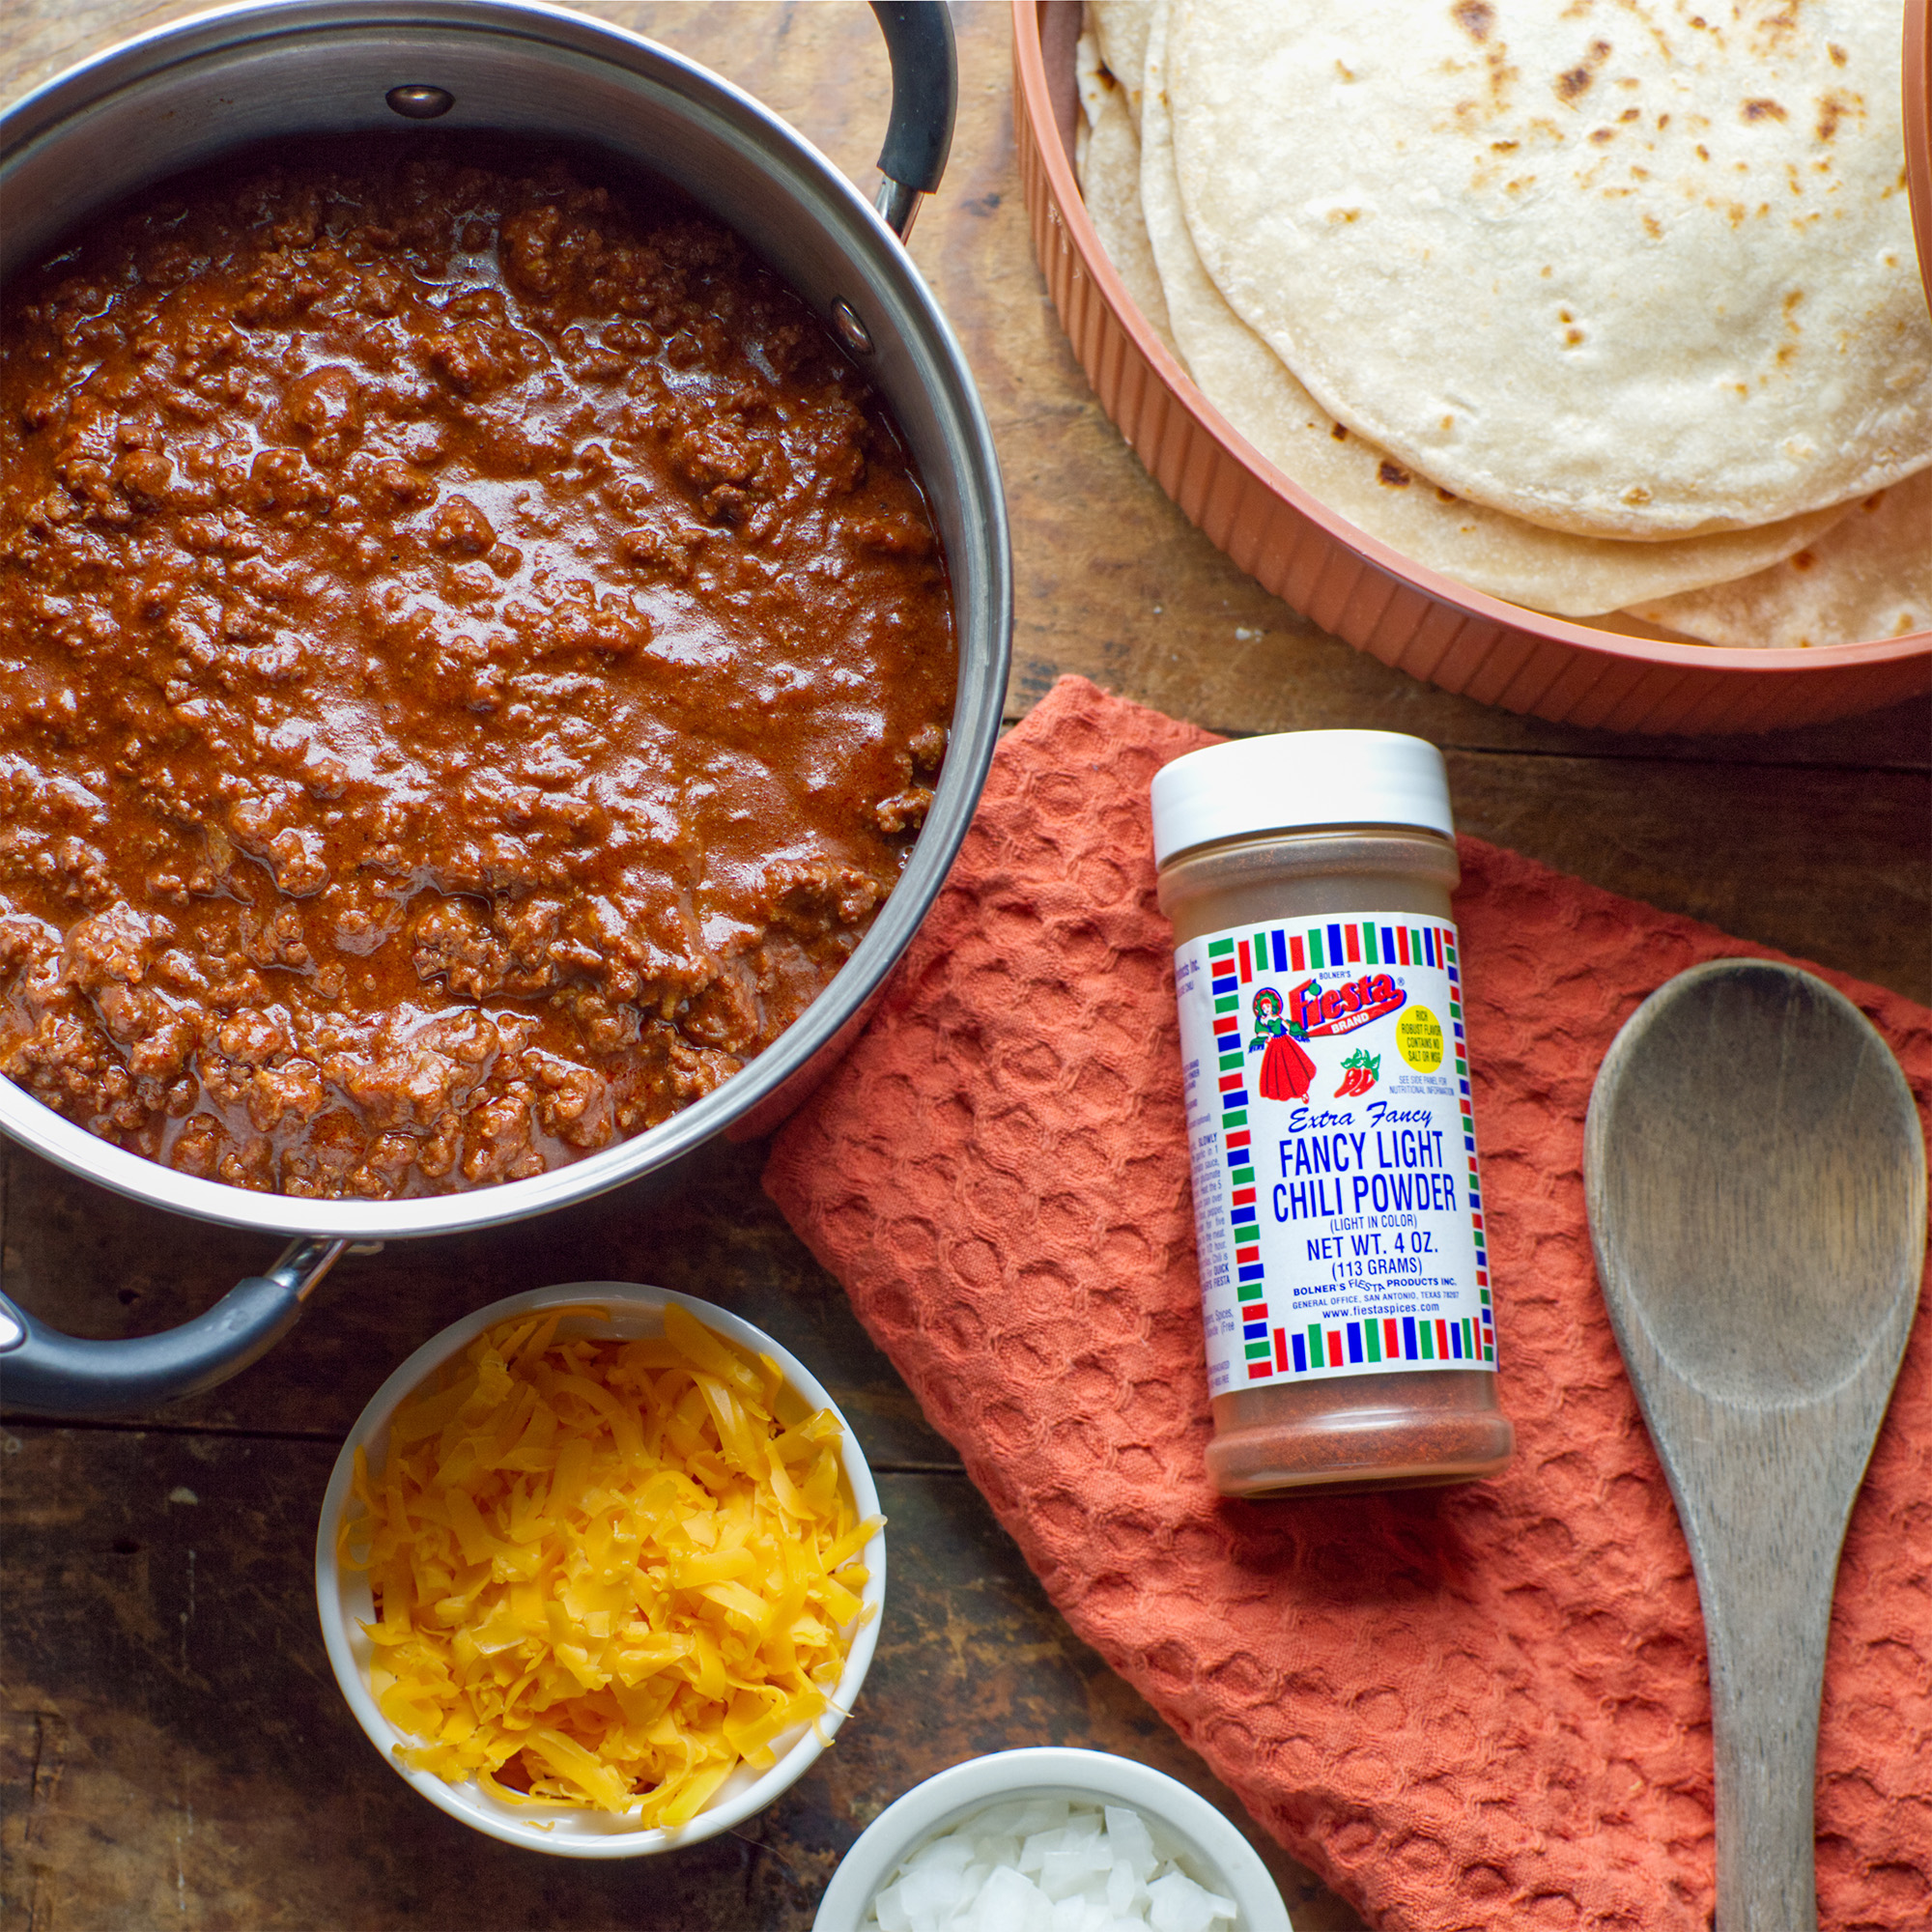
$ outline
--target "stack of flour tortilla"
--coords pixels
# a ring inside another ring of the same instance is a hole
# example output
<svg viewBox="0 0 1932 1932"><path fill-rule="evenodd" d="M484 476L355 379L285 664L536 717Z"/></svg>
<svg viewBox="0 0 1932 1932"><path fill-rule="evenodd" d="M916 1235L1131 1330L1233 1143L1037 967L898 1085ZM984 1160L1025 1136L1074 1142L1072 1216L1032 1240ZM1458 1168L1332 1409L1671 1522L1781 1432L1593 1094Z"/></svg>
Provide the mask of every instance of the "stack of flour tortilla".
<svg viewBox="0 0 1932 1932"><path fill-rule="evenodd" d="M1932 334L1904 188L1897 0L1087 0L1080 62L1080 179L1090 216L1132 298L1214 407L1279 470L1371 537L1477 589L1554 614L1725 645L1819 646L1932 629Z"/></svg>

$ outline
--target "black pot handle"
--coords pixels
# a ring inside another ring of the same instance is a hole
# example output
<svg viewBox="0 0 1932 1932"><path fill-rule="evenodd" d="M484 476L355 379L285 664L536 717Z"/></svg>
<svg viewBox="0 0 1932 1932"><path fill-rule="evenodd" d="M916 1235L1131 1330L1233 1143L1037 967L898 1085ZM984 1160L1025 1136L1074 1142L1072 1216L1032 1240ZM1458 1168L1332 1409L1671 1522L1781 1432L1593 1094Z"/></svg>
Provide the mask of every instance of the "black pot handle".
<svg viewBox="0 0 1932 1932"><path fill-rule="evenodd" d="M953 31L947 0L870 0L887 45L894 81L889 127L877 164L884 178L875 206L902 241L909 233L922 197L937 188L949 157L957 105L957 64Z"/></svg>
<svg viewBox="0 0 1932 1932"><path fill-rule="evenodd" d="M294 1324L307 1297L350 1244L345 1240L302 1237L293 1241L268 1274L242 1280L213 1307L185 1324L153 1335L118 1340L84 1340L54 1331L0 1293L0 1407L18 1413L63 1418L140 1412L214 1386L256 1360Z"/></svg>

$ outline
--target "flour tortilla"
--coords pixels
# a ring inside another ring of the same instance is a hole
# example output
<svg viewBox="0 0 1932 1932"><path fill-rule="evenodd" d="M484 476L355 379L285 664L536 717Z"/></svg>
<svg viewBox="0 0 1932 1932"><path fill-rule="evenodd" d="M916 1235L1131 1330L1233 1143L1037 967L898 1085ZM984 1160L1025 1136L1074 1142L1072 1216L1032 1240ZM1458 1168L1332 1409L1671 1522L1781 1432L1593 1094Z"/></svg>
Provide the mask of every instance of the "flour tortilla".
<svg viewBox="0 0 1932 1932"><path fill-rule="evenodd" d="M1176 350L1164 294L1149 243L1140 205L1140 146L1127 111L1125 90L1105 68L1094 37L1082 35L1076 61L1083 117L1077 148L1077 172L1085 207L1106 252L1137 307L1170 352Z"/></svg>
<svg viewBox="0 0 1932 1932"><path fill-rule="evenodd" d="M1373 441L1340 430L1261 338L1233 313L1203 270L1180 212L1164 85L1163 27L1158 7L1149 49L1141 155L1141 205L1175 340L1198 386L1270 464L1368 535L1476 589L1561 615L1587 616L1762 569L1813 542L1842 512L1829 511L1746 531L1655 543L1633 543L1562 534L1445 496L1426 476L1410 473Z"/></svg>
<svg viewBox="0 0 1932 1932"><path fill-rule="evenodd" d="M1101 61L1121 84L1132 128L1139 136L1144 68L1154 0L1085 0L1083 21L1095 40Z"/></svg>
<svg viewBox="0 0 1932 1932"><path fill-rule="evenodd" d="M1808 647L1889 639L1932 628L1932 470L1928 469L1861 503L1812 544L1775 567L1732 582L1639 605L1632 614L1708 643L1747 647Z"/></svg>
<svg viewBox="0 0 1932 1932"><path fill-rule="evenodd" d="M1222 294L1332 413L1457 495L1563 530L1641 539L1745 526L1867 496L1932 461L1932 327L1920 289L1901 168L1899 16L1896 0L1175 0L1168 69L1180 195L1200 258Z"/></svg>

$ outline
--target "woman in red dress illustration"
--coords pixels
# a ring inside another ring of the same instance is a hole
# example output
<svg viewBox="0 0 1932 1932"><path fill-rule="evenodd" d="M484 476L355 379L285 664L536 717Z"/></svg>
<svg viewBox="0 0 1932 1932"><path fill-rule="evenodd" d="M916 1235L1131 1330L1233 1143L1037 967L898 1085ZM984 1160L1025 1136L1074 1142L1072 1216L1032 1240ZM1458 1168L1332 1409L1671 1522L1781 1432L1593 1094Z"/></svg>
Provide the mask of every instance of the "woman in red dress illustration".
<svg viewBox="0 0 1932 1932"><path fill-rule="evenodd" d="M1307 1037L1304 1030L1283 1019L1283 1002L1279 994L1265 986L1256 994L1252 1005L1257 1031L1246 1051L1251 1054L1264 1048L1258 1084L1261 1096L1275 1100L1305 1100L1318 1068L1299 1042Z"/></svg>

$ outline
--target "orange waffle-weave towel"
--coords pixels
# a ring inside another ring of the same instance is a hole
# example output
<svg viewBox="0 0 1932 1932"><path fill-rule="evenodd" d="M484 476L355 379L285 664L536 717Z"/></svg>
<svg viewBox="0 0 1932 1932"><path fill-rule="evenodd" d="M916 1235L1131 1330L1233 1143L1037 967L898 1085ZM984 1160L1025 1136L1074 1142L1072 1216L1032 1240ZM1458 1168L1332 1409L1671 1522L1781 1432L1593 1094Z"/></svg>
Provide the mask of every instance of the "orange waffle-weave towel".
<svg viewBox="0 0 1932 1932"><path fill-rule="evenodd" d="M1517 1460L1500 1480L1455 1491L1293 1502L1227 1503L1209 1489L1201 1458L1209 1434L1167 926L1154 902L1147 786L1157 767L1210 736L1067 679L1006 739L957 868L867 1036L775 1145L764 1182L951 1441L1070 1625L1141 1690L1279 1838L1382 1928L1620 1928L1620 1932L1705 1932L1713 1903L1712 1760L1702 1624L1689 1554L1608 1327L1587 1239L1581 1182L1582 1120L1602 1054L1641 998L1695 961L1764 951L1467 839L1458 898L1475 1097L1497 1290L1500 1397L1518 1431ZM1825 1925L1893 1932L1932 1922L1932 1316L1922 1310L1847 1540L1833 1625L1819 1765L1818 1861ZM1924 1109L1932 1095L1932 1012L1890 993L1825 972L1889 1038Z"/></svg>

